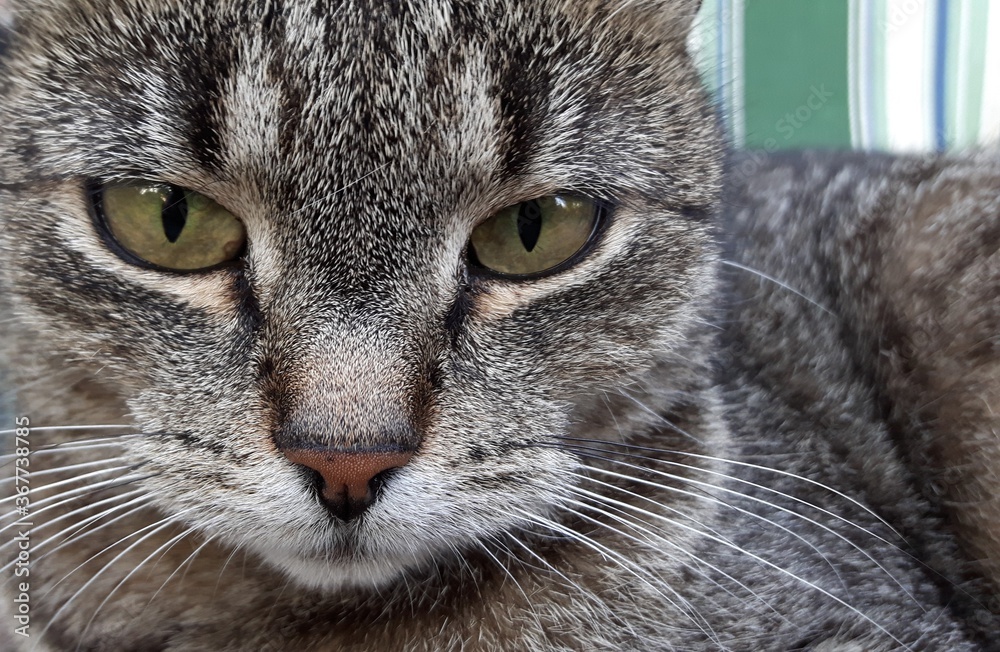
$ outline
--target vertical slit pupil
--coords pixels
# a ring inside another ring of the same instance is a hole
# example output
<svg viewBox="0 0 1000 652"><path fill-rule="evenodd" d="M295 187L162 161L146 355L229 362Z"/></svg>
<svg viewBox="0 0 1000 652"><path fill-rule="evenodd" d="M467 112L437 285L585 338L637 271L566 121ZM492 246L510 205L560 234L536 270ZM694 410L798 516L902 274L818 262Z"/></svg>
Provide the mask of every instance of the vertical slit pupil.
<svg viewBox="0 0 1000 652"><path fill-rule="evenodd" d="M537 200L527 201L522 203L519 209L517 221L517 228L519 237L527 252L531 252L535 247L539 239L543 220L542 211Z"/></svg>
<svg viewBox="0 0 1000 652"><path fill-rule="evenodd" d="M171 185L161 216L165 236L170 243L176 243L186 224L188 213L188 208L185 190Z"/></svg>

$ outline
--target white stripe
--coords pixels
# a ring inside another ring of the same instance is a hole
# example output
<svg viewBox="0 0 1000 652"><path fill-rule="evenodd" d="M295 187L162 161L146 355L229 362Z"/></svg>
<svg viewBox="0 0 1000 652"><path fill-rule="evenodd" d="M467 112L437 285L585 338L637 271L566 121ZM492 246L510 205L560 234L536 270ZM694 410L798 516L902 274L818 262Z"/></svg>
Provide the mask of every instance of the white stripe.
<svg viewBox="0 0 1000 652"><path fill-rule="evenodd" d="M870 31L868 27L874 19L873 10L873 0L863 0L860 4L857 23L858 35L857 43L859 48L858 57L856 63L859 67L857 73L859 112L862 148L870 148L874 146L874 120L872 99L869 95L869 90L871 83L872 68L874 64L872 53L873 49Z"/></svg>
<svg viewBox="0 0 1000 652"><path fill-rule="evenodd" d="M887 146L894 151L926 151L934 148L933 127L933 48L935 3L924 0L887 0L889 24L886 34L885 108L887 116Z"/></svg>
<svg viewBox="0 0 1000 652"><path fill-rule="evenodd" d="M745 91L744 32L745 28L744 19L744 0L732 0L730 7L731 45L729 79L732 85L732 128L734 142L738 148L746 145Z"/></svg>
<svg viewBox="0 0 1000 652"><path fill-rule="evenodd" d="M966 117L970 102L971 60L971 52L969 46L969 38L972 28L971 22L972 16L970 0L960 0L958 7L959 16L958 23L958 35L956 44L957 60L955 73L957 82L956 86L955 113L952 117L954 125L955 142L948 145L954 147L967 147L975 144L976 126L966 123Z"/></svg>
<svg viewBox="0 0 1000 652"><path fill-rule="evenodd" d="M864 148L866 145L861 124L861 97L863 93L858 80L860 71L859 40L859 29L861 25L859 17L859 0L849 0L848 9L848 96L851 142L853 148Z"/></svg>
<svg viewBox="0 0 1000 652"><path fill-rule="evenodd" d="M987 41L984 71L984 83L979 136L980 143L1000 143L1000 2L994 0L989 3L987 23Z"/></svg>
<svg viewBox="0 0 1000 652"><path fill-rule="evenodd" d="M718 63L716 56L718 41L721 36L716 31L716 15L714 2L703 2L700 10L696 17L687 42L688 49L706 86L711 92L717 101L719 100L716 76Z"/></svg>

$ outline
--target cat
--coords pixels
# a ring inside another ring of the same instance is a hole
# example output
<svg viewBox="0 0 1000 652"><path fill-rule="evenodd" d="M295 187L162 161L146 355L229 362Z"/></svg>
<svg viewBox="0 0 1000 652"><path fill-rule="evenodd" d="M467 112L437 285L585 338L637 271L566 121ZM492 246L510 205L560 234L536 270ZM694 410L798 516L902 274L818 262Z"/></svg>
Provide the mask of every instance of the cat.
<svg viewBox="0 0 1000 652"><path fill-rule="evenodd" d="M993 646L995 555L988 474L973 471L936 490L956 459L940 456L956 433L984 452L958 451L956 458L993 460L990 410L948 412L996 389L998 156L951 159L808 154L727 158L714 113L685 48L696 0L374 2L360 0L14 0L0 58L0 172L4 382L17 392L5 494L2 650L156 651L497 650L978 650ZM920 325L952 287L961 298L937 331ZM984 501L981 513L955 502Z"/></svg>
<svg viewBox="0 0 1000 652"><path fill-rule="evenodd" d="M800 303L795 309L775 310L775 299L750 303L738 318L744 325L784 320L777 330L795 328L799 337L819 341L818 329L811 330L807 311L835 320L833 336L850 360L856 378L867 378L868 409L878 416L898 453L903 468L879 467L879 471L905 476L944 527L929 528L910 507L872 498L893 524L912 523L902 529L949 593L952 609L987 634L1000 630L997 624L1000 548L998 503L993 486L1000 463L995 434L1000 431L1000 418L992 409L1000 395L1000 187L1000 151L986 151L961 155L892 157L883 155L810 153L773 156L745 155L731 176L727 230L737 284L745 287L736 296L749 296L756 281L746 271L767 277L779 303L796 296ZM787 383L793 402L804 399L803 386ZM762 343L778 339L753 333L743 336ZM774 282L792 271L795 287ZM758 359L758 369L766 369L773 353ZM964 554L955 554L949 539L954 537ZM851 445L848 438L836 438L835 446ZM854 458L860 469L874 461ZM835 407L825 418L838 419ZM995 640L982 643L995 650Z"/></svg>

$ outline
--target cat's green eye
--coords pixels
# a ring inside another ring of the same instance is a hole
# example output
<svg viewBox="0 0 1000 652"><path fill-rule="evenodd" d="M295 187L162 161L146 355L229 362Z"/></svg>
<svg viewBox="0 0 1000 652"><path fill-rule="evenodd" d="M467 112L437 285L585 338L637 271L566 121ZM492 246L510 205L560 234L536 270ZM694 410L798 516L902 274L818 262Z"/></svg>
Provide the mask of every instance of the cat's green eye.
<svg viewBox="0 0 1000 652"><path fill-rule="evenodd" d="M147 182L104 183L95 193L95 203L107 229L120 246L141 260L161 268L177 271L195 271L213 267L237 258L245 248L246 234L243 223L220 205L199 193L172 185Z"/></svg>
<svg viewBox="0 0 1000 652"><path fill-rule="evenodd" d="M531 200L507 207L478 226L472 233L470 241L470 257L475 264L501 274L515 276L530 276L553 271L571 259L586 246L594 236L605 209L603 204L594 200L570 195L554 195Z"/></svg>

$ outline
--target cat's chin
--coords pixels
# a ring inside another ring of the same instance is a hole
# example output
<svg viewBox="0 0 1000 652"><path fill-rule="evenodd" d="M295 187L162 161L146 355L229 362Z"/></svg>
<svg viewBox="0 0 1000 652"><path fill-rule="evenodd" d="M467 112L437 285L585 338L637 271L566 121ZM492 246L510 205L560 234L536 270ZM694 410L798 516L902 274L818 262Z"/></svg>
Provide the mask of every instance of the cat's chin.
<svg viewBox="0 0 1000 652"><path fill-rule="evenodd" d="M337 593L362 589L379 590L394 583L410 570L421 565L426 561L412 557L402 558L398 557L377 559L328 559L310 558L283 552L274 551L263 555L265 562L274 567L303 587L326 593Z"/></svg>

